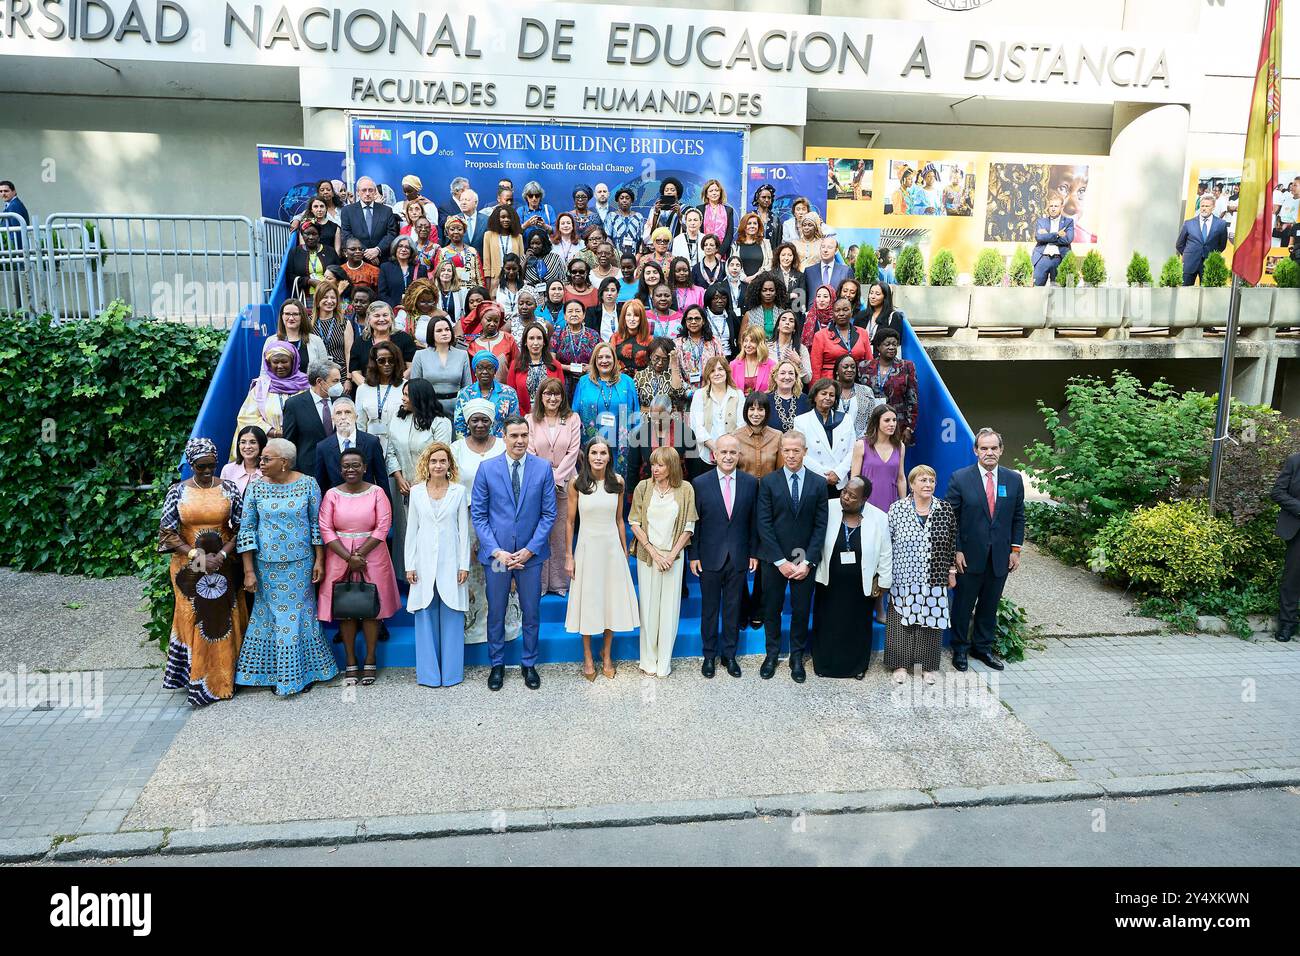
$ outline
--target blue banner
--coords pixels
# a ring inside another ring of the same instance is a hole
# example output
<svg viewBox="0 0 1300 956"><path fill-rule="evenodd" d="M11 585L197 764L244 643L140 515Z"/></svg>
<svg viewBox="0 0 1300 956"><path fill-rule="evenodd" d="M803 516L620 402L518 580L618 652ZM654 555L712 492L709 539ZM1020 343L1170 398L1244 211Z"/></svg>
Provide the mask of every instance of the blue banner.
<svg viewBox="0 0 1300 956"><path fill-rule="evenodd" d="M453 210L449 184L455 177L464 176L478 195L480 209L495 204L498 179L512 179L515 205L523 203L522 188L527 181L538 181L545 194L544 201L558 213L572 208L572 190L577 183L609 186L611 206L615 192L624 185L635 190L634 208L645 214L659 195L659 182L672 175L684 185L683 203L698 206L703 183L716 177L723 185L730 204L744 209L742 195L745 135L741 130L677 130L662 128L510 124L446 121L368 119L352 118L350 136L355 175L373 177L386 198L401 199L401 177L411 173L421 178L423 195L445 212Z"/></svg>
<svg viewBox="0 0 1300 956"><path fill-rule="evenodd" d="M799 162L750 163L747 170L745 210L751 208L754 191L764 183L771 183L777 192L773 207L782 223L790 214L794 199L798 197L807 198L813 211L825 222L827 215L827 168L824 162Z"/></svg>
<svg viewBox="0 0 1300 956"><path fill-rule="evenodd" d="M305 212L308 200L316 194L318 182L323 179L344 181L345 152L338 150L326 150L291 147L258 145L257 149L262 217L287 221Z"/></svg>

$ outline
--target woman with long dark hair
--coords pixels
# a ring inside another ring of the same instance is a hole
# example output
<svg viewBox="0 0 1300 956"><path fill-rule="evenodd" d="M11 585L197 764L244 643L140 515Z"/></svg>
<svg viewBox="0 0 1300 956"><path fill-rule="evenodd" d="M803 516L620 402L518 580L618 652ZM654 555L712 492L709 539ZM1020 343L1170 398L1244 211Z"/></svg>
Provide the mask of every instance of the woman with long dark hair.
<svg viewBox="0 0 1300 956"><path fill-rule="evenodd" d="M765 337L770 340L774 332L776 320L781 311L790 307L790 299L784 283L774 272L764 272L755 276L749 284L746 296L745 307L738 334L743 335L747 326L756 325L763 329Z"/></svg>
<svg viewBox="0 0 1300 956"><path fill-rule="evenodd" d="M563 370L550 351L550 346L545 328L537 323L532 323L524 329L521 348L516 359L507 372L506 383L514 389L518 397L520 414L527 416L532 409L537 392L548 379L555 379L564 382Z"/></svg>
<svg viewBox="0 0 1300 956"><path fill-rule="evenodd" d="M405 383L402 393L401 406L390 424L385 456L387 470L393 482L395 493L392 497L393 515L393 544L392 555L398 579L405 575L404 561L405 553L404 542L407 519L407 503L416 471L416 465L426 448L435 441L450 445L453 439L451 415L437 397L434 385L424 378L414 377Z"/></svg>
<svg viewBox="0 0 1300 956"><path fill-rule="evenodd" d="M906 318L904 311L894 308L892 286L883 282L876 282L869 285L866 306L854 316L854 324L864 329L869 340L874 341L877 334L881 329L891 329L897 332L901 337Z"/></svg>

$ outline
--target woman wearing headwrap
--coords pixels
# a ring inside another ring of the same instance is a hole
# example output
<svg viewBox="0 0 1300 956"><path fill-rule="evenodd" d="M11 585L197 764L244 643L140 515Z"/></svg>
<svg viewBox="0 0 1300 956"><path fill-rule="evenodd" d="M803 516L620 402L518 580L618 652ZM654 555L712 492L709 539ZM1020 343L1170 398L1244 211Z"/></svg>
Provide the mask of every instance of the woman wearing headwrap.
<svg viewBox="0 0 1300 956"><path fill-rule="evenodd" d="M525 259L524 264L524 283L540 297L544 295L549 282L558 279L563 281L566 275L565 265L562 259L552 251L551 239L548 231L542 227L535 226L526 230L524 234Z"/></svg>
<svg viewBox="0 0 1300 956"><path fill-rule="evenodd" d="M762 238L769 244L769 248L773 248L780 243L781 229L781 224L777 222L777 218L773 208L776 196L776 189L772 184L764 182L757 187L753 194L753 211L760 218Z"/></svg>
<svg viewBox="0 0 1300 956"><path fill-rule="evenodd" d="M507 328L504 310L494 301L486 301L477 306L467 319L466 325L474 327L476 331L465 335L464 339L472 367L475 355L486 350L497 357L502 371L498 378L504 381L507 376L507 371L518 362L520 349L518 344Z"/></svg>
<svg viewBox="0 0 1300 956"><path fill-rule="evenodd" d="M811 351L814 336L833 324L834 320L833 306L836 299L835 289L829 285L821 285L814 294L803 324L801 336L802 345Z"/></svg>
<svg viewBox="0 0 1300 956"><path fill-rule="evenodd" d="M497 380L501 361L490 351L485 350L477 353L472 360L473 381L458 392L454 405L453 432L458 439L467 435L467 422L466 409L469 403L477 399L488 402L495 411L490 432L497 437L502 437L503 431L501 422L509 415L518 413L519 406L517 394L512 388Z"/></svg>
<svg viewBox="0 0 1300 956"><path fill-rule="evenodd" d="M299 356L295 346L278 338L270 338L263 349L261 374L252 383L247 396L237 416L236 431L247 425L257 425L271 438L281 437L284 405L289 398L306 390L309 385L306 374L299 369ZM232 443L230 458L235 459L238 448Z"/></svg>
<svg viewBox="0 0 1300 956"><path fill-rule="evenodd" d="M404 201L395 205L394 212L399 217L403 224L410 225L413 217L417 219L421 218L415 209L411 209L408 215L408 207L418 206L423 213L423 217L429 221L436 235L436 229L438 222L437 210L435 204L421 195L422 181L416 175L405 175L402 180L402 191L405 197Z"/></svg>
<svg viewBox="0 0 1300 956"><path fill-rule="evenodd" d="M238 563L232 557L241 519L241 495L235 483L217 478L217 448L210 439L200 438L188 441L184 454L194 476L171 485L165 497L159 531L158 551L171 556L170 574L175 600L163 685L168 690L186 689L188 703L198 708L232 696L234 671L248 617L240 597Z"/></svg>
<svg viewBox="0 0 1300 956"><path fill-rule="evenodd" d="M579 235L585 236L590 225L599 224L600 219L588 205L593 192L592 187L584 183L575 184L572 194L574 207L569 214L573 217Z"/></svg>
<svg viewBox="0 0 1300 956"><path fill-rule="evenodd" d="M471 494L478 469L484 461L505 454L505 444L500 435L501 426L496 406L484 398L472 398L461 407L466 425L464 435L452 444L452 455L455 462L458 481L466 491L467 497ZM471 548L465 617L465 644L484 643L486 639L486 581L484 567L477 557L477 537L471 521L469 528ZM511 591L505 617L505 640L512 640L521 633L522 617L517 595Z"/></svg>

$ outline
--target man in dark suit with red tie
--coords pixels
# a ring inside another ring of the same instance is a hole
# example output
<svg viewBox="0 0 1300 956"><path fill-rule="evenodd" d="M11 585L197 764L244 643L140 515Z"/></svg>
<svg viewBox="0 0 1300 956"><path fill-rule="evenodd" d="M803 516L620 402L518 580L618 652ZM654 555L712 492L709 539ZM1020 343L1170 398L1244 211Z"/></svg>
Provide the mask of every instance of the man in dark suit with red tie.
<svg viewBox="0 0 1300 956"><path fill-rule="evenodd" d="M803 661L814 592L815 570L820 561L828 519L828 496L826 478L805 467L806 439L800 431L792 430L782 436L780 450L783 466L760 480L757 510L757 533L759 537L766 638L766 656L760 670L760 677L767 680L774 676L779 657L783 605L788 584L791 604L790 651L789 664L793 681L801 683L807 678Z"/></svg>
<svg viewBox="0 0 1300 956"><path fill-rule="evenodd" d="M757 569L757 541L754 515L758 493L758 479L738 469L741 442L733 435L725 434L715 440L713 452L716 467L693 480L698 518L689 548L690 568L701 580L701 634L703 654L701 672L706 679L714 676L718 645L719 609L722 619L721 662L729 675L739 678L742 673L736 658L739 637L741 606L745 594L746 574Z"/></svg>
<svg viewBox="0 0 1300 956"><path fill-rule="evenodd" d="M953 668L967 671L969 655L994 670L1003 670L1003 663L993 652L997 609L1008 574L1018 568L1025 526L1023 481L1017 472L998 465L1003 449L1002 436L991 428L983 428L976 434L975 451L978 462L952 473L945 498L955 511L957 584L951 619Z"/></svg>

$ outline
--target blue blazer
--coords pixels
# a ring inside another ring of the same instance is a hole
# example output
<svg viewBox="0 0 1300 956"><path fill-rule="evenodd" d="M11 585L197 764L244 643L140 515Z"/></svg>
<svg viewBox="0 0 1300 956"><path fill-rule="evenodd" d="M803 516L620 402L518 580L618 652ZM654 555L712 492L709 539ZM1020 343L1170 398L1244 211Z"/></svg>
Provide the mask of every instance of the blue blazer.
<svg viewBox="0 0 1300 956"><path fill-rule="evenodd" d="M22 230L14 225L11 220L0 221L0 228L7 228L13 231L0 236L0 247L4 246L6 238L14 248L20 249L25 248L25 238ZM4 205L3 212L20 216L26 226L32 225L31 216L25 205L17 195Z"/></svg>
<svg viewBox="0 0 1300 956"><path fill-rule="evenodd" d="M1176 244L1176 251L1182 256L1185 267L1195 267L1198 271L1211 251L1224 252L1229 240L1226 222L1222 218L1211 216L1207 239L1203 240L1198 215L1183 223Z"/></svg>
<svg viewBox="0 0 1300 956"><path fill-rule="evenodd" d="M800 487L800 499L796 506L792 502L785 469L780 467L760 480L756 518L761 560L772 563L781 560L795 560L798 551L814 569L820 561L828 520L828 489L825 477L805 466L805 479Z"/></svg>
<svg viewBox="0 0 1300 956"><path fill-rule="evenodd" d="M508 455L499 455L482 463L476 475L471 497L470 516L479 540L478 551L480 564L491 566L494 552L502 550L512 553L526 547L534 556L525 565L529 567L545 562L549 555L549 536L557 515L554 475L550 462L532 454L525 454L520 499L515 503L511 480Z"/></svg>
<svg viewBox="0 0 1300 956"><path fill-rule="evenodd" d="M964 554L967 573L981 574L987 571L1000 578L1007 574L1012 545L1022 545L1024 537L1024 491L1022 477L1013 470L998 465L996 475L995 510L991 519L988 511L986 494L979 466L975 464L956 470L950 478L946 498L955 511L957 530L956 550Z"/></svg>
<svg viewBox="0 0 1300 956"><path fill-rule="evenodd" d="M819 261L803 270L807 289L810 298L823 283L821 277L822 273L821 262ZM846 264L837 260L831 265L831 280L829 284L838 292L840 284L846 279L853 278L852 270Z"/></svg>
<svg viewBox="0 0 1300 956"><path fill-rule="evenodd" d="M487 213L480 210L474 215L474 229L472 239L467 239L467 244L475 250L481 261L483 256L484 237L489 228L489 217ZM467 218L462 214L458 214L461 219Z"/></svg>
<svg viewBox="0 0 1300 956"><path fill-rule="evenodd" d="M728 517L717 470L711 469L693 480L698 518L688 549L689 560L701 562L702 570L710 572L721 571L729 556L734 567L743 572L747 571L749 558L759 554L755 515L758 493L758 479L738 469L733 473L735 479L732 515Z"/></svg>
<svg viewBox="0 0 1300 956"><path fill-rule="evenodd" d="M363 248L379 248L381 260L389 258L391 241L399 234L399 222L391 207L377 200L373 205L372 214L372 227L370 231L366 230L364 213L360 202L355 202L345 205L340 212L340 227L342 231L342 243L345 247L349 239L356 238L362 242Z"/></svg>
<svg viewBox="0 0 1300 956"><path fill-rule="evenodd" d="M344 482L341 470L341 452L336 435L330 435L319 441L315 448L315 476L322 493ZM354 445L364 455L366 468L363 478L368 482L380 486L391 501L392 492L388 478L386 463L381 441L373 435L358 431L354 436Z"/></svg>
<svg viewBox="0 0 1300 956"><path fill-rule="evenodd" d="M1074 223L1072 218L1065 216L1058 217L1058 228L1065 232L1065 240L1061 241L1057 233L1050 230L1050 217L1038 217L1035 228L1035 245L1031 258L1035 266L1045 254L1045 246L1050 245L1057 245L1061 257L1070 252L1075 233Z"/></svg>

